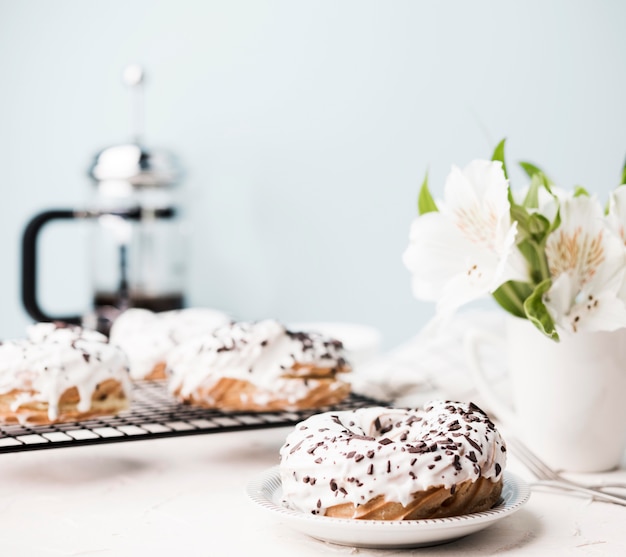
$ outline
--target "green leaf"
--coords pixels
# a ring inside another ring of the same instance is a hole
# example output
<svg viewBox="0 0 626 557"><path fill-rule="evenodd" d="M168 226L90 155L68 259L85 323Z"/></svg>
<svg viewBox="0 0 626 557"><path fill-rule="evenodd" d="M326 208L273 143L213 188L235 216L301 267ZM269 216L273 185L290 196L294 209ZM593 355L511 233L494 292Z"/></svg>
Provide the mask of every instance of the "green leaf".
<svg viewBox="0 0 626 557"><path fill-rule="evenodd" d="M532 179L535 174L543 173L543 172L540 168L535 165L531 163L522 161L523 162L519 162L519 164L524 171L525 171L528 176L528 177Z"/></svg>
<svg viewBox="0 0 626 557"><path fill-rule="evenodd" d="M542 172L537 175L542 179L543 183L543 186L547 191L549 193L554 196L555 196L552 191L551 187L552 185L552 181Z"/></svg>
<svg viewBox="0 0 626 557"><path fill-rule="evenodd" d="M533 291L532 287L526 283L514 281L508 281L500 286L498 289L493 292L493 296L497 303L504 309L513 315L519 317L526 318L524 307L524 301Z"/></svg>
<svg viewBox="0 0 626 557"><path fill-rule="evenodd" d="M621 178L621 182L620 185L622 185L626 184L626 159L622 170Z"/></svg>
<svg viewBox="0 0 626 557"><path fill-rule="evenodd" d="M530 238L528 238L517 245L518 250L529 263L529 267L530 279L534 285L537 285L550 276L549 270L545 253L544 243L539 243Z"/></svg>
<svg viewBox="0 0 626 557"><path fill-rule="evenodd" d="M543 185L543 181L541 177L541 173L537 173L532 175L530 185L527 193L525 198L523 202L523 206L527 208L539 208L539 200L538 196L539 188Z"/></svg>
<svg viewBox="0 0 626 557"><path fill-rule="evenodd" d="M543 182L544 187L551 193L552 180L550 180L545 172L537 166L532 163L528 162L520 162L519 164L531 180L536 174L540 176Z"/></svg>
<svg viewBox="0 0 626 557"><path fill-rule="evenodd" d="M421 186L418 198L418 213L421 215L431 212L437 212L438 208L429 190L428 183L428 171L425 176L424 180Z"/></svg>
<svg viewBox="0 0 626 557"><path fill-rule="evenodd" d="M530 215L526 208L520 205L515 204L511 204L510 209L510 214L511 220L517 222L518 238L518 242L523 239L529 236L530 232L528 223Z"/></svg>
<svg viewBox="0 0 626 557"><path fill-rule="evenodd" d="M513 220L518 221L518 229L520 226L527 227L528 219L530 215L527 209L521 205L513 204L510 208L510 215Z"/></svg>
<svg viewBox="0 0 626 557"><path fill-rule="evenodd" d="M517 229L518 233L516 239L517 247L520 252L529 263L530 271L530 279L533 284L538 284L546 278L550 277L545 254L545 245L549 233L553 230L552 225L545 216L535 212L531 213L524 207L519 205L512 205L510 211L511 219L517 222Z"/></svg>
<svg viewBox="0 0 626 557"><path fill-rule="evenodd" d="M506 138L502 139L495 149L492 156L492 161L500 161L502 164L502 168L505 176L508 180L508 175L505 160L505 153L504 153Z"/></svg>
<svg viewBox="0 0 626 557"><path fill-rule="evenodd" d="M580 186L575 186L574 191L574 197L584 196L589 197L590 195L589 193L584 187Z"/></svg>
<svg viewBox="0 0 626 557"><path fill-rule="evenodd" d="M528 298L524 301L524 309L527 317L541 332L549 338L558 342L559 338L554 322L547 309L543 301L544 294L550 289L552 282L549 277L539 284Z"/></svg>

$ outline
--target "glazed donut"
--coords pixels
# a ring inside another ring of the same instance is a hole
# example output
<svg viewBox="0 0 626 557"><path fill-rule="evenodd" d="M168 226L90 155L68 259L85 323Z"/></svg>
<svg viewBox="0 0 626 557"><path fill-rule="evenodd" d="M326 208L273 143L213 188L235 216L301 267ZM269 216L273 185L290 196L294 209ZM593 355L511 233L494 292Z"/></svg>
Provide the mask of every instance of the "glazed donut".
<svg viewBox="0 0 626 557"><path fill-rule="evenodd" d="M143 308L130 308L120 314L113 323L109 334L110 342L121 347L128 356L130 364L130 375L133 380L154 380L165 379L165 368L167 355L178 344L196 336L209 334L217 327L228 323L231 319L224 313L210 308L189 308L156 313Z"/></svg>
<svg viewBox="0 0 626 557"><path fill-rule="evenodd" d="M234 322L217 329L211 334L181 344L172 351L167 361L170 391L183 402L211 408L238 411L269 411L317 408L339 402L351 393L349 384L336 378L339 373L350 371L350 367L345 358L342 343L316 333L291 332L274 319L255 322Z"/></svg>
<svg viewBox="0 0 626 557"><path fill-rule="evenodd" d="M105 336L97 332L58 323L39 323L29 328L27 338L0 342L0 421L5 423L44 424L82 420L98 416L115 414L129 407L130 391L130 381L128 373L128 360L121 349L110 344Z"/></svg>
<svg viewBox="0 0 626 557"><path fill-rule="evenodd" d="M341 518L381 520L399 520L448 517L486 510L494 506L500 498L506 455L505 443L488 416L475 405L446 401L432 401L422 409L394 409L379 407L316 414L298 424L287 437L280 451L280 471L284 505L302 512Z"/></svg>

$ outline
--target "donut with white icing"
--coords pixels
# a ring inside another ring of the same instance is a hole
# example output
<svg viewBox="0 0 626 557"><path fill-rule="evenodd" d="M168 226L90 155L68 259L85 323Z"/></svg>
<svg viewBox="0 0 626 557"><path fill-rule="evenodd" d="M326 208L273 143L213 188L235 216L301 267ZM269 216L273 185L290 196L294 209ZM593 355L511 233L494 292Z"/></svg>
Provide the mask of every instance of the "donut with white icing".
<svg viewBox="0 0 626 557"><path fill-rule="evenodd" d="M125 351L129 358L131 378L135 380L154 380L165 379L165 364L168 353L176 346L196 336L209 334L216 328L229 322L230 318L223 312L208 308L189 308L159 312L155 312L140 308L130 308L120 314L113 323L109 334L110 342L119 346Z"/></svg>
<svg viewBox="0 0 626 557"><path fill-rule="evenodd" d="M98 416L115 414L128 408L131 390L127 357L121 349L108 343L108 339L99 333L78 327L56 323L38 323L28 328L28 338L4 341L0 345L0 421L7 423L44 424L82 420Z"/></svg>
<svg viewBox="0 0 626 557"><path fill-rule="evenodd" d="M487 415L475 405L446 401L432 401L422 409L398 409L379 407L316 414L297 425L287 437L280 451L280 470L284 504L295 510L311 514L355 519L394 520L448 517L486 510L494 506L500 498L506 458L505 442Z"/></svg>
<svg viewBox="0 0 626 557"><path fill-rule="evenodd" d="M172 351L167 361L170 391L183 402L224 410L247 411L269 411L317 408L338 403L350 394L350 384L339 379L339 375L350 371L341 342L317 333L293 332L274 319L255 322L233 322L217 329L211 334L196 338L178 346Z"/></svg>

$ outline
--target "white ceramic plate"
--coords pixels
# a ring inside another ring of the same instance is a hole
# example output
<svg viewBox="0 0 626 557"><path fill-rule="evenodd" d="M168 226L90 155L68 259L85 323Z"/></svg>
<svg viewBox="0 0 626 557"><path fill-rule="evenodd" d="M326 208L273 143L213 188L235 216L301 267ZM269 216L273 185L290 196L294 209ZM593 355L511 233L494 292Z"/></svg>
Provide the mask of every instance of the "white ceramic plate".
<svg viewBox="0 0 626 557"><path fill-rule="evenodd" d="M451 541L481 530L520 509L529 500L530 492L528 484L509 472L505 472L501 499L497 506L488 511L447 518L398 521L388 521L337 519L294 511L281 505L282 487L278 466L267 470L248 483L246 491L250 499L290 527L314 538L333 543L358 547L383 548L403 548L435 545Z"/></svg>

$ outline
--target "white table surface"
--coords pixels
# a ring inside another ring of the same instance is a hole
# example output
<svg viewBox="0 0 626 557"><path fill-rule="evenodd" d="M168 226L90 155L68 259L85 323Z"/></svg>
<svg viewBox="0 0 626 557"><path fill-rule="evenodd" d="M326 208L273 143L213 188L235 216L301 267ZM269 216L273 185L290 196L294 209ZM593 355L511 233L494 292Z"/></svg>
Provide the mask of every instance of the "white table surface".
<svg viewBox="0 0 626 557"><path fill-rule="evenodd" d="M353 548L321 542L288 528L276 517L251 502L244 491L249 480L278 462L278 452L288 428L262 430L214 434L93 446L62 448L0 455L0 547L3 556L117 556L136 555L159 556L248 556L260 554L276 557L288 556L351 555L373 556L414 555L484 556L489 555L572 555L609 556L626 555L626 508L571 496L534 491L529 501L521 510L480 532L451 543L430 548L391 550ZM530 478L512 457L507 468L520 476ZM626 470L612 473L626 481Z"/></svg>
<svg viewBox="0 0 626 557"><path fill-rule="evenodd" d="M95 556L203 556L230 557L266 555L273 557L431 555L460 556L516 555L541 556L626 556L626 507L592 501L587 498L533 489L530 500L522 509L475 534L447 544L429 548L389 550L355 548L318 541L289 528L280 518L251 502L245 491L247 482L278 463L278 452L290 427L227 433L219 433L153 440L141 440L103 445L49 449L0 455L0 557ZM384 394L404 406L418 405L431 397L478 401L464 366L464 357L459 347L469 320L497 330L499 322L490 315L460 316L447 330L446 338L416 339L357 371L355 386L373 396ZM529 481L533 479L509 451L508 470ZM601 477L626 482L626 458L621 469Z"/></svg>

